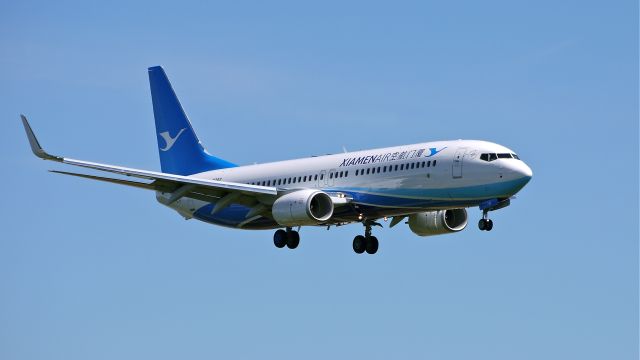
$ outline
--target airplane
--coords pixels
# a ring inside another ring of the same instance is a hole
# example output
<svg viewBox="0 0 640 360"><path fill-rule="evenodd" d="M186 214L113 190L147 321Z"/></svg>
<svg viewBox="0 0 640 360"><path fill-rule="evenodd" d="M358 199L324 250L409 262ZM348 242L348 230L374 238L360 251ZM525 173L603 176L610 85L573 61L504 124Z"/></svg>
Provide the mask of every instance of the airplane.
<svg viewBox="0 0 640 360"><path fill-rule="evenodd" d="M490 231L494 227L488 213L509 206L514 196L532 179L532 170L512 150L493 142L474 140L436 141L259 164L240 166L210 154L199 140L176 95L162 67L156 66L148 69L160 160L161 172L143 170L79 160L49 154L40 145L26 117L20 115L32 151L39 158L118 175L110 177L56 170L51 172L155 191L157 201L174 210L186 219L195 219L217 225L240 229L274 229L273 242L277 248L297 249L300 241L299 231L302 226L320 226L327 227L358 223L364 225L364 234L355 236L352 246L354 253L376 254L380 243L371 230L375 226L382 226L379 221L391 219L389 227L394 227L405 219L411 231L420 237L460 232L466 228L468 221L467 208L477 207L483 212L478 224L479 230Z"/></svg>

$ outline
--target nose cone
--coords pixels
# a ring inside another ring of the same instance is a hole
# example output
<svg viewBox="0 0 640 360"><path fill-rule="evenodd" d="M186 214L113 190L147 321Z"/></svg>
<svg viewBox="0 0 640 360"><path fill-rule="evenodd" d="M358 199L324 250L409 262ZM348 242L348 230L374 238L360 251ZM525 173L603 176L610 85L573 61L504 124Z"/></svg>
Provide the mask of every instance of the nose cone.
<svg viewBox="0 0 640 360"><path fill-rule="evenodd" d="M514 187L512 191L514 194L524 187L531 179L533 174L531 168L526 164L522 161L509 161L507 168L508 174L507 179L510 180Z"/></svg>
<svg viewBox="0 0 640 360"><path fill-rule="evenodd" d="M533 174L531 168L526 164L522 161L519 161L517 166L515 166L514 172L515 172L517 176L521 178L527 182L531 179Z"/></svg>

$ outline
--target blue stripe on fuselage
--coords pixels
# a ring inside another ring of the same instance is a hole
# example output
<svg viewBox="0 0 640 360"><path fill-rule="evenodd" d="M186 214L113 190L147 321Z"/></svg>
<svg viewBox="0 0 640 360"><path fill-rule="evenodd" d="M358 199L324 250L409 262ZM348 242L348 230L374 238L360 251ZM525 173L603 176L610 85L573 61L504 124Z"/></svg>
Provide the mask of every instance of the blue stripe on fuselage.
<svg viewBox="0 0 640 360"><path fill-rule="evenodd" d="M211 212L213 208L214 204L209 204L202 207L195 212L194 211L193 217L199 220L217 225L236 228L241 223L246 220L246 216L250 209L249 207L237 204L232 204L216 213L212 215ZM260 218L251 222L251 226L247 226L248 229L266 229L273 228L276 224L273 220L266 218Z"/></svg>
<svg viewBox="0 0 640 360"><path fill-rule="evenodd" d="M356 202L385 206L392 205L418 207L422 205L428 205L435 201L439 202L443 201L458 200L473 200L493 198L508 197L514 194L527 184L528 179L518 179L509 181L464 187L435 189L423 188L375 188L353 187L336 187L324 190L328 192L342 192L351 195ZM391 204L387 201L383 202L370 202L373 197L392 198Z"/></svg>
<svg viewBox="0 0 640 360"><path fill-rule="evenodd" d="M359 210L365 214L369 211L379 213L377 207L384 208L414 208L419 209L455 207L469 207L476 206L485 199L500 197L507 197L520 190L527 182L523 180L515 180L497 183L457 188L435 189L384 189L341 187L322 189L327 192L342 192L352 197L354 203L366 206ZM246 220L246 216L251 208L241 205L233 204L212 215L213 204L209 204L196 211L193 215L195 219L223 226L234 227ZM273 220L266 218L260 218L246 225L246 229L266 229L279 227ZM335 209L337 214L339 209Z"/></svg>

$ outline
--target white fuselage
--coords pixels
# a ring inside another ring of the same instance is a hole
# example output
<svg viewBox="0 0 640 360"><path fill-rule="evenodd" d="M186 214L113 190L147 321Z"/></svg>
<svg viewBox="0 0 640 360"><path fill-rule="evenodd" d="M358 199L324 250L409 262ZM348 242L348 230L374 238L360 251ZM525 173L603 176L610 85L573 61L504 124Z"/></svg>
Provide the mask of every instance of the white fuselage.
<svg viewBox="0 0 640 360"><path fill-rule="evenodd" d="M334 223L355 221L363 217L377 218L433 210L476 206L485 200L509 198L521 189L532 176L530 168L506 147L491 142L472 140L456 140L423 143L313 157L215 170L192 175L196 178L276 187L279 191L291 191L301 189L318 189L330 194L337 194L350 200L349 206L342 207L333 218ZM185 197L170 206L185 216L221 225L235 227L244 221L249 208L240 204L232 206L219 214L211 215L210 210L216 203ZM243 228L275 228L279 225L266 218ZM501 158L482 160L487 154L499 154ZM159 193L159 198L166 195Z"/></svg>

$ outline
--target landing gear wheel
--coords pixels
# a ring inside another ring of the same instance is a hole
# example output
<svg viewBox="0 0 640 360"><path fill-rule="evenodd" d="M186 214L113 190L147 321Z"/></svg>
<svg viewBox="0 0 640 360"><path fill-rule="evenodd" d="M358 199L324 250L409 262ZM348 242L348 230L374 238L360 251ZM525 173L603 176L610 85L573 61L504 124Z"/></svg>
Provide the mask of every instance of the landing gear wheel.
<svg viewBox="0 0 640 360"><path fill-rule="evenodd" d="M354 238L353 243L353 248L354 252L358 254L362 254L365 250L367 247L367 242L364 236L360 235L358 235Z"/></svg>
<svg viewBox="0 0 640 360"><path fill-rule="evenodd" d="M281 229L278 229L274 234L273 241L274 239L274 245L278 248L283 248L286 244L287 246L287 241L288 235L287 237L287 232Z"/></svg>
<svg viewBox="0 0 640 360"><path fill-rule="evenodd" d="M378 239L374 236L371 236L366 239L366 252L369 254L374 254L377 252L379 245Z"/></svg>
<svg viewBox="0 0 640 360"><path fill-rule="evenodd" d="M489 219L483 218L484 219L480 219L478 223L478 226L481 231L491 231L493 227L493 221Z"/></svg>
<svg viewBox="0 0 640 360"><path fill-rule="evenodd" d="M478 226L479 230L483 231L485 230L487 226L487 222L486 219L480 219L478 223Z"/></svg>
<svg viewBox="0 0 640 360"><path fill-rule="evenodd" d="M487 231L491 231L493 227L493 221L489 219L486 220L485 230Z"/></svg>
<svg viewBox="0 0 640 360"><path fill-rule="evenodd" d="M299 233L296 231L288 231L287 233L286 231L287 239L286 244L289 249L294 249L298 247L300 240Z"/></svg>

